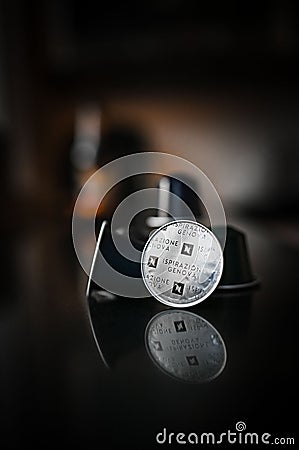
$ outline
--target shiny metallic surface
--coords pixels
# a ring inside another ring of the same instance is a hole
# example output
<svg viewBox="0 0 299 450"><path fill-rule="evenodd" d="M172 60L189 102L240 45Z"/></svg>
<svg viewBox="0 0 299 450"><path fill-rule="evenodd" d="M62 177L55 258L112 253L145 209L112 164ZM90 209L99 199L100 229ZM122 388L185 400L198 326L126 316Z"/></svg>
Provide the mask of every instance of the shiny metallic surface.
<svg viewBox="0 0 299 450"><path fill-rule="evenodd" d="M192 306L205 300L216 288L220 280L223 269L223 256L221 247L216 237L208 228L197 222L182 219L171 222L152 233L144 248L141 259L141 268L143 280L151 295L161 302L169 306L175 306L185 307Z"/></svg>
<svg viewBox="0 0 299 450"><path fill-rule="evenodd" d="M224 368L226 363L226 350L224 342L217 330L208 322L203 318L195 314L189 312L178 310L161 312L151 320L146 328L145 337L146 348L151 358L164 373L181 381L193 383L199 383L211 381L220 375Z"/></svg>

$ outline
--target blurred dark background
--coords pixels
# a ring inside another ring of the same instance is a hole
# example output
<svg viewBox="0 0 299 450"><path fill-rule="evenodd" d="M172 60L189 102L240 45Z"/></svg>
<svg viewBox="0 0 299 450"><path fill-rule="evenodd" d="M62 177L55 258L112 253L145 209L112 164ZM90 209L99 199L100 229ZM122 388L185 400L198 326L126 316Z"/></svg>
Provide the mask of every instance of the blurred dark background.
<svg viewBox="0 0 299 450"><path fill-rule="evenodd" d="M298 13L296 3L284 1L242 5L238 2L213 5L194 1L152 2L148 3L128 2L119 7L112 3L81 1L25 2L1 2L1 122L3 170L8 183L11 201L23 204L23 200L48 211L64 205L72 188L71 146L76 136L76 130L85 120L99 141L112 128L119 125L132 127L148 138L148 149L179 154L196 163L214 182L227 210L248 210L262 215L293 213L298 197L297 165L298 161Z"/></svg>
<svg viewBox="0 0 299 450"><path fill-rule="evenodd" d="M86 425L83 412L95 406L93 386L98 382L98 372L103 373L87 320L84 295L86 279L77 262L72 247L70 225L73 203L81 185L96 168L121 154L148 150L169 152L189 159L205 172L217 188L230 222L244 227L254 245L262 243L254 232L259 230L293 251L298 251L299 87L299 27L298 4L288 1L258 2L206 2L174 0L143 2L128 1L123 3L61 0L30 2L12 0L0 2L0 149L3 192L1 209L2 281L0 331L1 350L2 424L8 435L7 442L17 449L27 436L30 443L41 442L47 436L61 432L67 442L75 423ZM262 246L256 245L252 262L261 263Z"/></svg>

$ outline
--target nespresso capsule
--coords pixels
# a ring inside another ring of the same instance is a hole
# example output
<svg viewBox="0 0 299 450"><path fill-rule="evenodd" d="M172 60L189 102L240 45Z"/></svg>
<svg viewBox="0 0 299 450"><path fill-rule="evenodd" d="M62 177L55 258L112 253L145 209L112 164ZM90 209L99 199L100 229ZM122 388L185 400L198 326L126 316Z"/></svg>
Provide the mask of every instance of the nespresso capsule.
<svg viewBox="0 0 299 450"><path fill-rule="evenodd" d="M144 248L141 258L141 270L144 283L151 294L159 301L169 306L189 307L201 302L211 295L220 281L223 267L223 257L221 247L216 237L208 228L197 222L183 219L168 223L151 234Z"/></svg>
<svg viewBox="0 0 299 450"><path fill-rule="evenodd" d="M224 250L224 266L222 276L217 290L223 290L246 289L255 287L258 285L258 281L252 272L247 244L245 234L241 231L228 225L227 230L226 242Z"/></svg>

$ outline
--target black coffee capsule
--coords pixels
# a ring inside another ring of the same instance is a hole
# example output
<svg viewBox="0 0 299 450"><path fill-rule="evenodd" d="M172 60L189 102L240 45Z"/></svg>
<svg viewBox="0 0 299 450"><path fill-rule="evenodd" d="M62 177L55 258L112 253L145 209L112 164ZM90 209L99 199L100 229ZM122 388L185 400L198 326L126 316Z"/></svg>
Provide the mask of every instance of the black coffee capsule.
<svg viewBox="0 0 299 450"><path fill-rule="evenodd" d="M224 266L221 279L217 289L219 290L242 289L251 288L258 285L258 281L252 272L247 244L245 234L239 230L228 225L227 230L226 242L224 250Z"/></svg>

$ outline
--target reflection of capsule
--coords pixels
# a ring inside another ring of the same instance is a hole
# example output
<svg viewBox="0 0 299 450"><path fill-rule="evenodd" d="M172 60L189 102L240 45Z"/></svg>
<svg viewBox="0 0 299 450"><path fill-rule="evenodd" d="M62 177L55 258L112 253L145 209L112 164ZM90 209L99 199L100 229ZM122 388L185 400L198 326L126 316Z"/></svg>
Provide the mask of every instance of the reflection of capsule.
<svg viewBox="0 0 299 450"><path fill-rule="evenodd" d="M179 310L173 311L165 311L158 314L152 319L147 326L145 334L145 341L147 350L151 358L163 372L179 380L194 383L200 383L210 381L218 377L225 367L226 361L226 350L224 342L218 331L208 322L201 317L195 314Z"/></svg>

